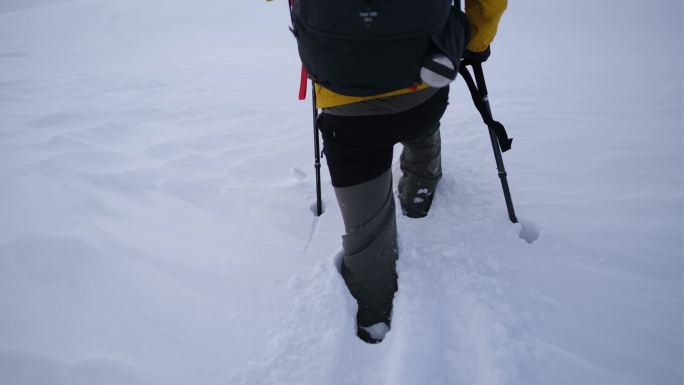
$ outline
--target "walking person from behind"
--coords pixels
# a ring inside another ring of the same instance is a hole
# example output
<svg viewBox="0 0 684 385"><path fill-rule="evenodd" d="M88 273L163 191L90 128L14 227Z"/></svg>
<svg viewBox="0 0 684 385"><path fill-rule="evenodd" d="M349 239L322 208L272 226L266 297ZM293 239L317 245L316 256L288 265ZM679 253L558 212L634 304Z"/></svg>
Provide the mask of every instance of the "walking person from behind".
<svg viewBox="0 0 684 385"><path fill-rule="evenodd" d="M507 0L465 0L465 18L458 5L448 0L426 0L419 2L404 0L330 0L323 2L312 0L297 0L292 9L293 27L303 64L316 85L316 108L322 110L316 122L323 138L323 149L344 223L342 273L345 283L358 303L357 336L369 343L381 342L390 327L394 294L397 290L396 262L399 255L391 168L394 144L403 144L400 160L402 175L398 183L399 198L402 214L413 219L427 216L442 174L441 158L440 121L448 105L449 82L455 78L459 61L463 57L471 61L486 61L490 52L489 47L497 31L499 20L507 5Z"/></svg>

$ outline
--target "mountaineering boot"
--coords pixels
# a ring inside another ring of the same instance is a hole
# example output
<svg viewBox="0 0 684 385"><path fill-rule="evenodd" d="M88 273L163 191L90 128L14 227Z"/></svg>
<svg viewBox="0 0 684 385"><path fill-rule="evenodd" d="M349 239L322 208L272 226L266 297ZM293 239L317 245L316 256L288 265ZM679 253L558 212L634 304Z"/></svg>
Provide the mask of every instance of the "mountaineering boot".
<svg viewBox="0 0 684 385"><path fill-rule="evenodd" d="M342 275L349 290L358 303L357 322L357 335L363 340L369 343L381 342L390 327L393 297L397 289L397 277L395 266L398 255L396 222L394 198L392 192L392 182L391 171L387 170L382 175L371 180L354 186L334 188L345 225L346 233L342 238L344 253L342 264Z"/></svg>
<svg viewBox="0 0 684 385"><path fill-rule="evenodd" d="M441 158L441 143L439 127L439 122L434 131L419 140L403 142L404 147L400 159L400 166L403 173L398 185L399 197L403 215L413 218L421 218L427 215L431 205L438 182L442 175Z"/></svg>

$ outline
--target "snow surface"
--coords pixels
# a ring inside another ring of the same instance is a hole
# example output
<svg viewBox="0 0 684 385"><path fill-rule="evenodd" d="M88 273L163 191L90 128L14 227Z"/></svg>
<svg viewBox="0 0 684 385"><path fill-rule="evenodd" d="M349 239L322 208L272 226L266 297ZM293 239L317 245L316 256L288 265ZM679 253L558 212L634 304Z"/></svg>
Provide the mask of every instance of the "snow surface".
<svg viewBox="0 0 684 385"><path fill-rule="evenodd" d="M381 345L367 345L354 336L355 305L336 269L343 228L327 173L323 171L325 215L315 219L311 209L315 199L309 103L295 100L300 72L295 43L287 31L288 17L284 1L76 0L3 0L0 4L0 384L36 384L469 384L682 384L683 252L682 2L677 0L576 2L511 2L486 69L494 113L515 138L513 151L504 154L514 201L527 230L508 222L487 134L461 82L451 89L451 106L442 123L444 175L429 216L419 221L398 216L400 240L399 281L392 328Z"/></svg>
<svg viewBox="0 0 684 385"><path fill-rule="evenodd" d="M372 325L369 327L358 326L362 329L368 332L371 337L376 340L380 340L384 339L387 333L389 332L390 328L387 323L381 322Z"/></svg>

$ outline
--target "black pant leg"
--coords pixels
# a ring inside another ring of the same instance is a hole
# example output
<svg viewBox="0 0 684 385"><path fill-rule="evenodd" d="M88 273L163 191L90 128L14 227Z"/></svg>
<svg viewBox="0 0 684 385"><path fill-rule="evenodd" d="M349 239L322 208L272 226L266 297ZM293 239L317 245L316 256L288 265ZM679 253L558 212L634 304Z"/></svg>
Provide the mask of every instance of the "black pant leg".
<svg viewBox="0 0 684 385"><path fill-rule="evenodd" d="M321 114L318 119L318 125L324 140L323 150L326 157L332 180L333 187L344 187L362 183L377 177L382 174L391 167L393 145L399 142L417 140L434 130L445 111L448 103L448 87L442 89L427 101L409 110L392 114L349 117Z"/></svg>

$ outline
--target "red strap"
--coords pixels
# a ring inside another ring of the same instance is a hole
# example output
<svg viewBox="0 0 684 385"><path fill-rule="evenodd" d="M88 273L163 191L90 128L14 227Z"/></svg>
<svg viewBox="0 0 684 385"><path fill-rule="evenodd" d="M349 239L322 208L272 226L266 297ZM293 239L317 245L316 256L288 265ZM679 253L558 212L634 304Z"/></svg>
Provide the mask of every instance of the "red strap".
<svg viewBox="0 0 684 385"><path fill-rule="evenodd" d="M302 64L301 75L299 94L299 100L304 100L306 99L307 89L307 72L303 65Z"/></svg>

